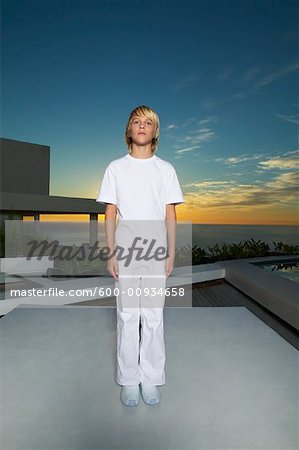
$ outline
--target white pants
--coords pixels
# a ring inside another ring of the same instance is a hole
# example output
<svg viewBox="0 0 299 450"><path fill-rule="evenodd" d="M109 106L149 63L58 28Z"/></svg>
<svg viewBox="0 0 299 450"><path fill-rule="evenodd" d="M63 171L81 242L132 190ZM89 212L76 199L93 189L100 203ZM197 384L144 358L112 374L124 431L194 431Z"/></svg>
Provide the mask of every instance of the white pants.
<svg viewBox="0 0 299 450"><path fill-rule="evenodd" d="M151 260L147 261L134 261L127 267L120 261L118 262L119 270L119 279L115 283L120 293L116 296L117 304L117 359L116 382L121 385L133 385L142 382L157 385L165 385L165 351L164 340L163 309L165 302L165 289L166 285L165 266L165 261ZM139 342L139 329L141 319L141 338Z"/></svg>

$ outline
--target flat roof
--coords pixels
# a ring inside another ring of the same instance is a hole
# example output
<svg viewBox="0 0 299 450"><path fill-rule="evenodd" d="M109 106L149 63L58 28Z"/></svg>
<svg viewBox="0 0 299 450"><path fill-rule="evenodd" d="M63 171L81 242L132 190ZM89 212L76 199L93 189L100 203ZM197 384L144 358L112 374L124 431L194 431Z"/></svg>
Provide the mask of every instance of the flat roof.
<svg viewBox="0 0 299 450"><path fill-rule="evenodd" d="M166 356L166 384L160 387L161 404L149 407L140 399L138 407L126 408L120 401L120 387L115 380L116 310L112 308L67 306L43 307L21 305L0 320L2 330L1 361L5 368L1 379L3 414L1 440L2 448L10 449L17 448L35 449L39 446L50 449L71 449L76 447L111 449L194 449L198 450L293 449L298 448L298 351L244 307L164 308Z"/></svg>
<svg viewBox="0 0 299 450"><path fill-rule="evenodd" d="M79 198L59 196L14 193L8 192L1 192L1 211L37 212L43 214L65 213L70 214L105 214L105 205L101 204L94 199Z"/></svg>

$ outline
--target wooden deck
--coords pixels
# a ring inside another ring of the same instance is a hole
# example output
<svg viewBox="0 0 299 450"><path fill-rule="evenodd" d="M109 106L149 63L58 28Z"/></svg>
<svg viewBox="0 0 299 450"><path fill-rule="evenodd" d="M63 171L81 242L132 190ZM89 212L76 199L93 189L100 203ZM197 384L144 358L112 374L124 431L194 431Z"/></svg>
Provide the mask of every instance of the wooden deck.
<svg viewBox="0 0 299 450"><path fill-rule="evenodd" d="M188 294L192 295L192 307L221 307L244 306L244 301L249 298L231 285L222 279L209 282L199 283L195 283L192 285L187 285L183 286L188 297ZM116 298L114 297L110 297L93 300L73 303L72 306L76 305L79 306L116 306ZM166 298L165 306L186 306L185 298L173 297L171 296Z"/></svg>
<svg viewBox="0 0 299 450"><path fill-rule="evenodd" d="M225 307L244 306L244 294L243 294L225 281L219 280L218 282L208 283L197 283L193 284L192 295L192 306L197 307Z"/></svg>

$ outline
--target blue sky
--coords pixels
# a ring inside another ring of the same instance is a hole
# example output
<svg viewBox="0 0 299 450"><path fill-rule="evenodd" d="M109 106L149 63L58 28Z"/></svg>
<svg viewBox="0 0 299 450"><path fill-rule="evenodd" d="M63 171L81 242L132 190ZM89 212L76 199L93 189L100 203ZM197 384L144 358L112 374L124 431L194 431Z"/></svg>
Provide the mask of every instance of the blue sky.
<svg viewBox="0 0 299 450"><path fill-rule="evenodd" d="M51 146L51 175L50 194L55 195L95 198L106 166L111 160L125 155L124 130L128 115L133 108L144 103L158 111L161 121L161 136L157 155L171 162L176 168L187 203L177 208L179 217L201 223L295 223L297 219L296 198L298 158L297 144L298 136L298 14L296 1L255 0L157 1L142 2L133 0L2 0L2 137Z"/></svg>

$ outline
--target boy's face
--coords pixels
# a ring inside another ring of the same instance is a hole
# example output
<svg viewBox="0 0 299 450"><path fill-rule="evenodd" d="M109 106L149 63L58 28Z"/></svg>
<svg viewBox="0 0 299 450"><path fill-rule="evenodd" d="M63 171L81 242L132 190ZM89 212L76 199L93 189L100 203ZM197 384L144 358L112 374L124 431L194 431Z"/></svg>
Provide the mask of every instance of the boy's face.
<svg viewBox="0 0 299 450"><path fill-rule="evenodd" d="M131 129L131 135L132 141L138 145L146 145L152 142L152 140L155 136L156 128L152 120L145 116L136 116L132 118Z"/></svg>

